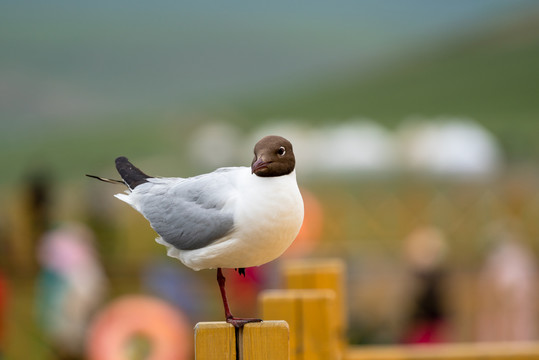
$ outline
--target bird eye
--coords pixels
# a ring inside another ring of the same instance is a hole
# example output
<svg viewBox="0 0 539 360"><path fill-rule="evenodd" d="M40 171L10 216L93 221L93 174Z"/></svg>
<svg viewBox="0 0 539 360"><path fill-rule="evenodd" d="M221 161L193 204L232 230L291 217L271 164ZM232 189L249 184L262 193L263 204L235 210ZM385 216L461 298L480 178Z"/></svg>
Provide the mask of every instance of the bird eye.
<svg viewBox="0 0 539 360"><path fill-rule="evenodd" d="M281 146L278 150L277 153L279 156L283 156L286 152L285 148Z"/></svg>

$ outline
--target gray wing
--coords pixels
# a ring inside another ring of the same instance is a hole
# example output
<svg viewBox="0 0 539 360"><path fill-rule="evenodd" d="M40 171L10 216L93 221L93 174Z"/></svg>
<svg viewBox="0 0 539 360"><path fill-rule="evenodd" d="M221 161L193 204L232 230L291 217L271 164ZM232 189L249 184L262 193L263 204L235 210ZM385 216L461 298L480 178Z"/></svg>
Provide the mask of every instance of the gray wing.
<svg viewBox="0 0 539 360"><path fill-rule="evenodd" d="M151 179L148 183L139 186L136 190L140 191L138 209L149 221L153 229L168 243L181 250L192 250L202 248L230 233L234 228L233 206L225 209L225 205L235 200L234 171L231 167L230 169L221 169L212 173L186 179L174 178Z"/></svg>

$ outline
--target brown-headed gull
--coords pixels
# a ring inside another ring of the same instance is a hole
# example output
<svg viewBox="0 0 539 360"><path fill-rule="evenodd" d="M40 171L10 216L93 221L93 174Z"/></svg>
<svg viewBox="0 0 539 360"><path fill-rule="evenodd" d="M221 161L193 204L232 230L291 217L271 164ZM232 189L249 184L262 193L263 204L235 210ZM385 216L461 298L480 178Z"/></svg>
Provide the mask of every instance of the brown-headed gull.
<svg viewBox="0 0 539 360"><path fill-rule="evenodd" d="M254 147L254 158L250 167L231 167L221 168L210 173L188 178L166 178L149 176L134 166L124 157L116 158L116 167L123 180L114 180L88 175L103 181L127 184L127 193L114 195L119 199L127 203L143 215L158 234L157 242L166 246L168 255L177 259L193 270L217 268L217 278L225 311L226 321L239 328L249 322L262 321L258 319L232 317L226 297L225 279L220 268L234 268L244 275L245 268L264 264L280 256L290 245L298 233L303 220L304 210L302 198L296 181L295 160L292 145L289 141L279 136L265 136Z"/></svg>

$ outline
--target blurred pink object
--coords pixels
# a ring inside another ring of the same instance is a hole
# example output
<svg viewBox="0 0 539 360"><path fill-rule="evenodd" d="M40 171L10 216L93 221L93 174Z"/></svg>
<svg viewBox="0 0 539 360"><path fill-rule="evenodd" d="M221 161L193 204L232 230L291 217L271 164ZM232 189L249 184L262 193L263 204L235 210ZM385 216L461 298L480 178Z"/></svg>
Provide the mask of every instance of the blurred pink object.
<svg viewBox="0 0 539 360"><path fill-rule="evenodd" d="M477 337L477 341L524 341L537 339L537 285L538 281L536 261L531 252L514 234L502 229L498 229L495 235L494 244L479 275L478 282L478 297L479 301Z"/></svg>
<svg viewBox="0 0 539 360"><path fill-rule="evenodd" d="M113 360L133 358L143 358L149 360L189 360L192 346L192 330L191 325L185 316L178 310L163 300L147 296L134 295L136 296L126 296L114 301L97 315L89 331L86 344L87 350L87 359L92 360ZM137 341L144 344L137 346Z"/></svg>
<svg viewBox="0 0 539 360"><path fill-rule="evenodd" d="M38 253L38 259L41 266L39 293L37 300L41 324L57 351L72 356L76 356L81 353L85 334L90 317L102 302L106 292L107 284L106 278L94 248L94 236L90 229L78 224L68 224L46 233L42 238Z"/></svg>
<svg viewBox="0 0 539 360"><path fill-rule="evenodd" d="M414 324L408 328L406 333L403 339L402 338L402 343L407 344L430 344L447 342L445 335L445 329L446 325L444 321L434 321L430 321L418 322Z"/></svg>
<svg viewBox="0 0 539 360"><path fill-rule="evenodd" d="M85 268L94 266L96 255L93 246L93 236L89 230L79 225L67 225L55 230L51 231L45 234L38 252L38 257L41 265L55 271L63 274L67 274L77 268Z"/></svg>

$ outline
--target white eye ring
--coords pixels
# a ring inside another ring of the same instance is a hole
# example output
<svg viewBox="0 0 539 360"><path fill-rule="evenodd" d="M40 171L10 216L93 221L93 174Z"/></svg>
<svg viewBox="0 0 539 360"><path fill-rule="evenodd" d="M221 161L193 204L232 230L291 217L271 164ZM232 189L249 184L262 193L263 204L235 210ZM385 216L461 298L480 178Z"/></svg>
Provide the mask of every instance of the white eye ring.
<svg viewBox="0 0 539 360"><path fill-rule="evenodd" d="M282 145L278 150L277 152L279 156L284 156L286 152L286 150Z"/></svg>

